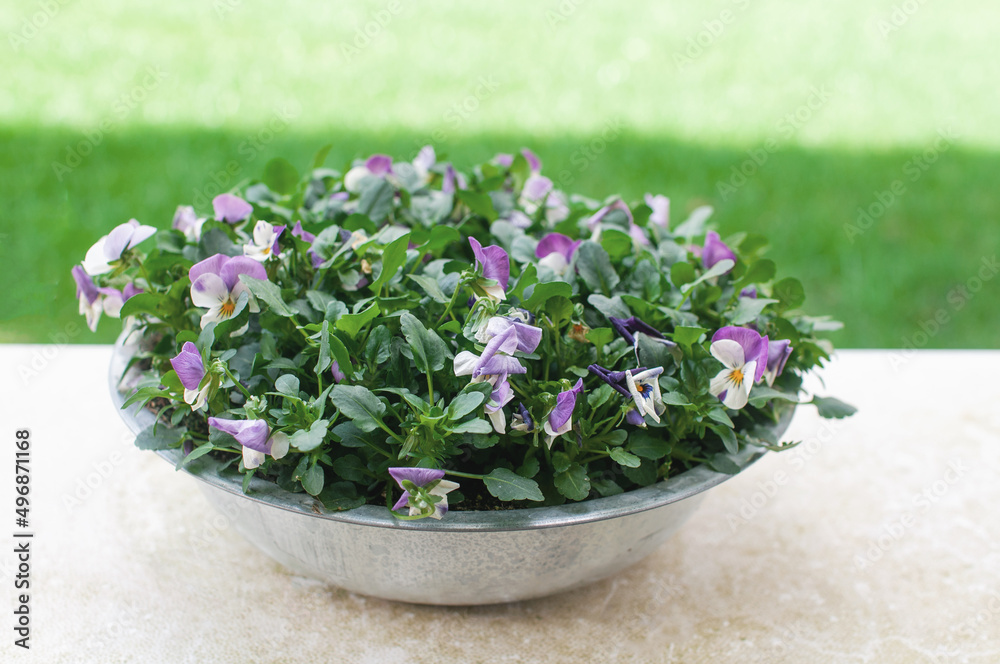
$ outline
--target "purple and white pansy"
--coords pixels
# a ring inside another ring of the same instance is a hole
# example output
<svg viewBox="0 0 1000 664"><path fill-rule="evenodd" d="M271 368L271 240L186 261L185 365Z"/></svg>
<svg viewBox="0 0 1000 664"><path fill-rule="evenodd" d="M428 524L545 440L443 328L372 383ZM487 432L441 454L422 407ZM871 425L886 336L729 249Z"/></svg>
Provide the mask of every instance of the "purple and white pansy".
<svg viewBox="0 0 1000 664"><path fill-rule="evenodd" d="M291 232L293 236L298 237L311 245L316 242L316 235L304 230L302 226L301 221L297 221ZM311 264L313 268L318 268L325 261L319 253L310 247L307 252L310 259Z"/></svg>
<svg viewBox="0 0 1000 664"><path fill-rule="evenodd" d="M526 369L513 354L519 347L528 341L520 341L515 325L511 324L490 339L480 356L470 351L462 351L454 357L454 375L459 376L472 376L472 382L489 382L493 389L486 407L486 411L497 433L504 433L506 426L505 418L502 409L513 397L513 392L508 382L508 375L526 373Z"/></svg>
<svg viewBox="0 0 1000 664"><path fill-rule="evenodd" d="M475 269L481 272L483 280L478 283L477 287L483 295L496 302L503 301L506 297L506 290L508 286L510 274L510 261L507 252L499 246L490 246L484 247L471 235L468 239L475 258Z"/></svg>
<svg viewBox="0 0 1000 664"><path fill-rule="evenodd" d="M519 204L529 217L535 215L539 209L544 208L544 216L546 221L551 224L556 224L568 218L570 211L565 195L560 191L556 190L550 179L537 173L533 173L526 179L519 198Z"/></svg>
<svg viewBox="0 0 1000 664"><path fill-rule="evenodd" d="M212 200L214 214L216 220L225 222L231 224L236 224L250 217L253 211L253 206L243 199L233 194L225 193L217 196Z"/></svg>
<svg viewBox="0 0 1000 664"><path fill-rule="evenodd" d="M460 487L458 483L443 479L446 471L436 469L409 467L391 467L387 470L404 492L393 506L393 512L409 507L409 517L428 517L440 519L448 512L448 503L447 494Z"/></svg>
<svg viewBox="0 0 1000 664"><path fill-rule="evenodd" d="M194 305L208 310L201 318L201 328L212 322L220 322L232 318L236 313L237 304L241 294L246 293L248 297L248 307L251 312L259 312L259 306L247 287L239 279L240 274L263 280L267 279L266 271L259 261L246 257L230 257L219 253L192 266L189 271L191 283L191 298Z"/></svg>
<svg viewBox="0 0 1000 664"><path fill-rule="evenodd" d="M212 387L212 380L205 381L207 374L201 354L195 344L189 341L183 344L181 352L169 361L184 388L184 400L195 410L205 407L208 398Z"/></svg>
<svg viewBox="0 0 1000 664"><path fill-rule="evenodd" d="M737 410L742 408L747 404L751 390L754 384L760 381L767 367L769 350L768 338L749 328L728 326L720 329L713 335L710 350L711 354L726 367L711 380L709 392L720 398L726 407Z"/></svg>
<svg viewBox="0 0 1000 664"><path fill-rule="evenodd" d="M776 378L782 374L786 363L793 350L789 340L777 340L768 342L768 350L767 367L764 373L764 378L768 386L772 386Z"/></svg>
<svg viewBox="0 0 1000 664"><path fill-rule="evenodd" d="M123 253L151 237L156 231L155 227L140 224L136 219L131 220L117 226L107 235L102 237L87 251L82 266L88 275L95 276L108 273L115 269L118 265Z"/></svg>
<svg viewBox="0 0 1000 664"><path fill-rule="evenodd" d="M260 220L255 225L253 232L252 242L244 245L244 255L260 262L266 262L270 257L280 257L280 248L278 240L286 227L282 225L275 226L266 221Z"/></svg>
<svg viewBox="0 0 1000 664"><path fill-rule="evenodd" d="M242 447L244 468L251 469L259 467L265 460L268 455L275 459L280 459L288 453L289 447L289 436L282 432L272 432L266 421L260 419L244 420L233 420L210 417L208 423L210 427L233 436Z"/></svg>
<svg viewBox="0 0 1000 664"><path fill-rule="evenodd" d="M90 330L95 332L102 313L115 318L119 317L123 303L133 296L142 292L129 282L122 291L111 287L98 288L82 266L74 266L71 271L73 277L76 283L76 294L79 301L79 313L84 316Z"/></svg>
<svg viewBox="0 0 1000 664"><path fill-rule="evenodd" d="M186 206L182 205L177 207L172 222L172 228L182 232L187 240L196 242L200 240L202 227L208 218L199 218L192 206Z"/></svg>
<svg viewBox="0 0 1000 664"><path fill-rule="evenodd" d="M722 242L718 233L714 231L708 231L702 251L701 256L702 262L705 269L709 269L721 261L726 259L730 260L735 264L737 258L735 254L726 244Z"/></svg>
<svg viewBox="0 0 1000 664"><path fill-rule="evenodd" d="M550 449L556 437L572 431L572 417L578 397L583 389L583 380L579 378L577 382L572 388L560 392L556 398L556 404L543 425L544 430L547 435L546 444Z"/></svg>
<svg viewBox="0 0 1000 664"><path fill-rule="evenodd" d="M670 200L666 196L647 193L644 198L645 205L650 208L651 212L649 219L651 223L665 230L669 228Z"/></svg>
<svg viewBox="0 0 1000 664"><path fill-rule="evenodd" d="M363 179L369 177L386 178L392 174L392 157L382 154L375 154L370 157L361 165L352 168L344 175L344 187L349 192L355 193L360 191L360 184Z"/></svg>
<svg viewBox="0 0 1000 664"><path fill-rule="evenodd" d="M639 246L649 246L650 242L644 231L641 227L634 223L634 217L629 207L622 199L617 199L610 204L606 205L599 210L586 220L587 229L592 233L592 240L598 241L601 235L602 225L606 217L614 211L619 211L624 213L628 222L628 233L635 243Z"/></svg>
<svg viewBox="0 0 1000 664"><path fill-rule="evenodd" d="M655 367L634 373L630 370L625 371L626 384L631 395L637 411L641 417L648 416L658 423L660 422L660 415L665 411L658 379L663 372L663 367Z"/></svg>
<svg viewBox="0 0 1000 664"><path fill-rule="evenodd" d="M551 270L556 276L563 276L566 272L576 250L583 240L575 240L563 234L553 232L548 234L540 240L536 248L535 255L539 259L538 264Z"/></svg>

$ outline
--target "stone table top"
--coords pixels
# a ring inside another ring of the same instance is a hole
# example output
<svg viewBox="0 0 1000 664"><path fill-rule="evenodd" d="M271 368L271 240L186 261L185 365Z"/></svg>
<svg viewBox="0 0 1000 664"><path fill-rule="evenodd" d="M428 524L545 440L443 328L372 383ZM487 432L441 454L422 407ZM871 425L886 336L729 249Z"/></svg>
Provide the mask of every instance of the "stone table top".
<svg viewBox="0 0 1000 664"><path fill-rule="evenodd" d="M348 662L380 664L474 662L779 662L1000 663L1000 351L843 351L822 373L828 391L861 409L848 420L821 420L812 407L801 407L785 439L803 441L799 447L766 458L711 492L696 515L652 556L617 576L578 590L545 599L497 606L453 608L406 605L367 598L291 575L215 519L194 482L151 453L138 451L105 392L109 346L0 346L3 455L0 477L0 512L9 515L0 560L0 594L5 605L0 662L88 663L133 662ZM14 545L14 433L23 426L31 429L31 650L14 647L17 560Z"/></svg>

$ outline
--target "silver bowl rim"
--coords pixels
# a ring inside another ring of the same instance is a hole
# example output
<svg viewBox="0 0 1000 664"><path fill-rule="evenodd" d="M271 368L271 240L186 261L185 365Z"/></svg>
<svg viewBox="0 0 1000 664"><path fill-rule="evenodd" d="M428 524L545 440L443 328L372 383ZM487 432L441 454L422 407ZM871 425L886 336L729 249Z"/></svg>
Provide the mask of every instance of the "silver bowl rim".
<svg viewBox="0 0 1000 664"><path fill-rule="evenodd" d="M702 464L667 480L612 496L555 506L532 507L492 511L474 511L452 510L441 521L426 519L412 521L396 519L386 507L368 504L345 511L329 511L310 494L289 492L266 480L256 477L251 480L249 493L242 492L242 479L237 475L219 475L221 463L207 455L185 465L182 470L209 486L264 505L315 518L372 527L433 532L487 532L529 530L562 527L620 517L654 509L689 498L721 484L733 476L711 470ZM134 350L124 345L124 333L114 345L108 376L112 401L126 425L135 435L154 423L155 417L151 411L134 406L122 409L126 397L119 389L121 378ZM767 451L747 446L732 458L741 472L765 455ZM780 436L788 428L796 408L792 405L782 411L774 430ZM161 457L177 466L184 455L181 449L156 451Z"/></svg>

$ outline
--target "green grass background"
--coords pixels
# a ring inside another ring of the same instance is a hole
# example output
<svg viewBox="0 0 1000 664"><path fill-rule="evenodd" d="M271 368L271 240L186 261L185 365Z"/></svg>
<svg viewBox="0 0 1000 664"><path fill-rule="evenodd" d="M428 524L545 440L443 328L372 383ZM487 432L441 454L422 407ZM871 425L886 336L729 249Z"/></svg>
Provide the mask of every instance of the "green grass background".
<svg viewBox="0 0 1000 664"><path fill-rule="evenodd" d="M0 196L5 208L0 218L0 341L50 341L75 324L74 342L111 341L118 321L105 320L92 336L78 318L69 269L99 236L131 217L165 228L178 204L204 200L239 179L257 176L269 158L281 155L302 166L325 143L335 144L328 163L337 167L377 151L408 157L429 140L462 168L524 145L537 150L549 175L573 192L638 198L647 191L669 195L675 224L694 206L711 203L722 235L748 229L769 235L780 276L796 275L806 284L808 312L833 314L848 325L833 341L844 347L994 347L1000 330L1000 281L988 266L1000 247L1000 56L1000 5L986 0L802 3L762 0L680 3L590 1L473 3L390 0L360 3L215 1L150 5L112 0L0 4ZM845 228L898 179L905 188L862 234L850 238ZM745 184L723 194L718 185L765 146L772 149ZM914 172L914 159L929 150L935 162ZM228 182L219 175L229 164L238 172ZM936 328L926 322L943 312L948 320Z"/></svg>

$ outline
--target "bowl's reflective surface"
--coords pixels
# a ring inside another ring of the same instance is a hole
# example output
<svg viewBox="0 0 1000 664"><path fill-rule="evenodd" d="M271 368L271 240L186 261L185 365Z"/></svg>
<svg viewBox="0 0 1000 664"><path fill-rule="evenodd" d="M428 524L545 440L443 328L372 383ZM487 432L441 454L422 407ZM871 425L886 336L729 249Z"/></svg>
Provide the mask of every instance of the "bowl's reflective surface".
<svg viewBox="0 0 1000 664"><path fill-rule="evenodd" d="M249 542L294 572L325 581L351 591L387 599L428 604L484 604L536 598L597 581L630 566L655 550L691 516L708 490L731 477L699 466L665 482L611 497L560 506L489 512L452 511L442 520L399 521L383 506L366 505L346 512L329 512L309 494L287 492L268 482L254 478L249 496L242 493L240 475L216 473L219 463L204 456L185 467L197 480L207 498ZM112 399L119 407L125 398L115 389L129 355L118 345L110 369ZM119 412L135 434L153 422L153 413L132 408ZM760 449L744 449L735 461L744 469L763 455ZM159 453L175 465L181 457L179 449ZM790 411L779 426L783 431L792 417Z"/></svg>

